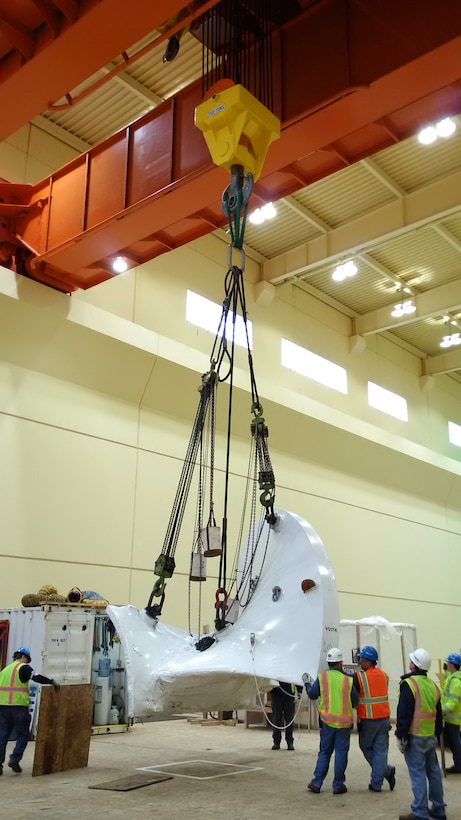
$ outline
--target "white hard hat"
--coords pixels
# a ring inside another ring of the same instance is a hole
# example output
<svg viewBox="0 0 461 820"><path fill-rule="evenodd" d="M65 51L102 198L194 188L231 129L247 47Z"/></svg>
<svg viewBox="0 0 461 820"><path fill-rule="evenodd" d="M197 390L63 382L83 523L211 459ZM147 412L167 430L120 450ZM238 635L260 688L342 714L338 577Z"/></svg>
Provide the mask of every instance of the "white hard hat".
<svg viewBox="0 0 461 820"><path fill-rule="evenodd" d="M336 648L331 648L328 652L326 658L328 663L337 663L343 661L343 654L340 649Z"/></svg>
<svg viewBox="0 0 461 820"><path fill-rule="evenodd" d="M424 671L428 671L431 665L431 658L429 654L424 648L419 648L408 654L410 659L419 669Z"/></svg>

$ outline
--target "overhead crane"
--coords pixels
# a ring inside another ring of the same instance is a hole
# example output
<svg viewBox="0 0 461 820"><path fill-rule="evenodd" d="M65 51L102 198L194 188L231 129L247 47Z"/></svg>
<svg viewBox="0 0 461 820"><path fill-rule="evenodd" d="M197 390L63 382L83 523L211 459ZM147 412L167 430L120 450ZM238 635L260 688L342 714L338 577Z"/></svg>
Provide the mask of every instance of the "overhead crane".
<svg viewBox="0 0 461 820"><path fill-rule="evenodd" d="M275 92L274 114L281 120L281 138L271 145L261 176L254 190L255 204L277 199L414 133L420 124L460 111L461 87L461 7L456 0L418 2L391 0L378 9L375 0L329 0L315 4L273 32ZM28 276L64 292L89 288L115 276L111 262L121 254L132 268L226 224L220 201L226 174L212 163L201 133L194 127L194 112L201 102L201 83L197 81L154 110L35 185L0 184L0 260Z"/></svg>

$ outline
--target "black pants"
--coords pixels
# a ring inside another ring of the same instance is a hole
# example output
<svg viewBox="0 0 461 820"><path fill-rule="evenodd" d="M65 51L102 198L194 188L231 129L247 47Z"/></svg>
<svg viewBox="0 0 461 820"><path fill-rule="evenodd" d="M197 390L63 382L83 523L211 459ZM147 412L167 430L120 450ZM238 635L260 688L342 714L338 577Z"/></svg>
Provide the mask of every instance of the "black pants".
<svg viewBox="0 0 461 820"><path fill-rule="evenodd" d="M285 727L285 738L288 745L293 744L293 723L295 712L295 699L293 695L284 693L280 688L271 691L272 721L275 727ZM273 740L275 745L280 745L282 734L282 728L273 728Z"/></svg>
<svg viewBox="0 0 461 820"><path fill-rule="evenodd" d="M445 723L444 728L444 739L445 745L451 749L453 756L453 764L455 769L461 771L461 738L459 725L449 723Z"/></svg>

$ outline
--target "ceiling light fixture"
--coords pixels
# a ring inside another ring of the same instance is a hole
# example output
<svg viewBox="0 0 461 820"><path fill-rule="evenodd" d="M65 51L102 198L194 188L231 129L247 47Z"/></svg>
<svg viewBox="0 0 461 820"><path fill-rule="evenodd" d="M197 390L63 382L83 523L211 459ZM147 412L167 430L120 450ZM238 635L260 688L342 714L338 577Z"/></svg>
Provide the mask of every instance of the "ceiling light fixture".
<svg viewBox="0 0 461 820"><path fill-rule="evenodd" d="M461 336L459 332L453 334L444 336L440 343L440 347L444 348L448 348L452 346L461 345Z"/></svg>
<svg viewBox="0 0 461 820"><path fill-rule="evenodd" d="M272 202L270 202L259 208L258 208L250 214L249 219L250 222L255 225L259 225L273 218L277 215L277 211Z"/></svg>
<svg viewBox="0 0 461 820"><path fill-rule="evenodd" d="M392 317L397 318L414 313L416 311L416 307L411 300L407 300L403 302L396 304L391 314Z"/></svg>
<svg viewBox="0 0 461 820"><path fill-rule="evenodd" d="M343 281L347 278L353 277L357 274L358 270L356 265L353 260L349 260L344 263L336 267L336 268L332 275L333 280L339 282Z"/></svg>
<svg viewBox="0 0 461 820"><path fill-rule="evenodd" d="M112 268L115 273L122 273L128 271L128 264L125 258L119 255L112 263Z"/></svg>
<svg viewBox="0 0 461 820"><path fill-rule="evenodd" d="M446 138L452 135L456 129L456 123L450 117L446 117L438 122L434 125L427 126L420 131L418 135L418 140L421 144L428 145L434 143L438 137Z"/></svg>

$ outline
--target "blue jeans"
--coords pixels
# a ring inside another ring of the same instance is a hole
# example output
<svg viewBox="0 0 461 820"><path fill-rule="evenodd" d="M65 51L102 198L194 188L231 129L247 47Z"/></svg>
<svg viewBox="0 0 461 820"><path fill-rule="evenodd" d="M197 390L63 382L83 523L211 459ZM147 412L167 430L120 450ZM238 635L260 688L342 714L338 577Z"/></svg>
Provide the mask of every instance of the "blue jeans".
<svg viewBox="0 0 461 820"><path fill-rule="evenodd" d="M10 761L16 763L21 760L29 739L29 728L30 718L28 706L0 706L0 764L4 763L7 743L12 732L15 728L17 737L15 746L10 756Z"/></svg>
<svg viewBox="0 0 461 820"><path fill-rule="evenodd" d="M404 755L409 772L414 799L411 805L411 811L418 818L429 818L428 798L432 804L431 809L433 817L445 818L445 804L443 796L443 790L441 773L436 754L437 742L435 736L420 736L410 735L408 745Z"/></svg>
<svg viewBox="0 0 461 820"><path fill-rule="evenodd" d="M385 778L388 779L393 769L388 764L389 734L390 723L388 718L381 718L379 719L361 719L359 726L359 746L365 758L371 767L371 785L373 789L379 790L381 787Z"/></svg>
<svg viewBox="0 0 461 820"><path fill-rule="evenodd" d="M341 729L332 727L321 721L320 728L320 746L312 783L320 788L328 772L330 760L334 750L334 775L332 787L334 792L338 790L345 782L345 772L348 760L348 754L350 743L351 727Z"/></svg>

